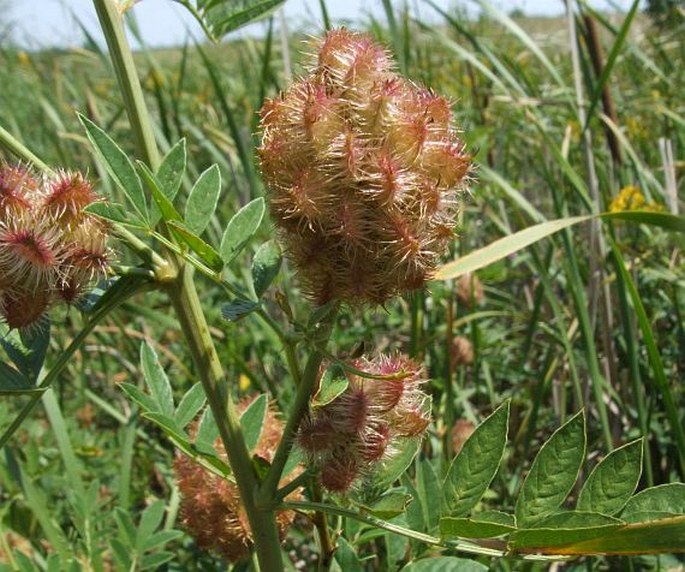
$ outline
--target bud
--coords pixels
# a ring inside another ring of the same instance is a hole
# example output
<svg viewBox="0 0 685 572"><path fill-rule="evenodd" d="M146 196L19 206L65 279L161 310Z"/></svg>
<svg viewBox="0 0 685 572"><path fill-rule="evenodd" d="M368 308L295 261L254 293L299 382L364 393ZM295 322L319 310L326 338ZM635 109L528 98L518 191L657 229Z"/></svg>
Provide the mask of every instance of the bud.
<svg viewBox="0 0 685 572"><path fill-rule="evenodd" d="M474 357L473 345L469 339L463 336L457 336L452 340L452 344L450 350L450 354L451 364L453 369L463 365L464 366L472 364Z"/></svg>
<svg viewBox="0 0 685 572"><path fill-rule="evenodd" d="M66 256L64 266L64 273L57 285L57 292L61 299L68 303L73 303L89 285L98 279L104 278L109 267L110 252L107 246L107 234L109 227L105 222L90 215L80 215L81 219L80 223L70 232L64 233L71 245Z"/></svg>
<svg viewBox="0 0 685 572"><path fill-rule="evenodd" d="M252 534L246 514L242 504L237 486L200 466L191 459L179 453L174 462L174 468L181 497L180 520L185 529L192 535L200 548L215 551L232 563L247 558L253 545ZM283 424L269 405L261 435L253 453L269 462L272 460L284 429ZM276 515L280 536L284 537L295 516L292 511L284 511ZM217 455L227 462L227 458L220 438L214 445ZM298 470L281 480L281 487L297 477ZM242 413L252 401L248 398L239 404L238 409Z"/></svg>
<svg viewBox="0 0 685 572"><path fill-rule="evenodd" d="M458 419L455 423L451 431L452 447L455 455L459 453L467 439L475 432L475 426L472 422L465 419Z"/></svg>
<svg viewBox="0 0 685 572"><path fill-rule="evenodd" d="M105 275L109 266L109 251L107 247L108 224L85 212L84 208L95 201L97 197L88 181L79 173L61 173L51 178L36 179L27 168L0 163L0 291L2 295L0 313L11 327L27 327L39 320L58 299L71 304L97 278Z"/></svg>
<svg viewBox="0 0 685 572"><path fill-rule="evenodd" d="M381 304L397 294L424 286L453 235L459 197L468 178L470 160L451 123L451 110L447 100L397 75L388 52L366 35L339 29L327 33L306 77L302 78L277 98L266 102L261 112L262 141L259 151L262 172L268 189L271 213L287 253L295 267L306 295L319 305L337 299L351 303Z"/></svg>
<svg viewBox="0 0 685 572"><path fill-rule="evenodd" d="M430 421L430 399L419 387L426 381L424 370L409 358L401 355L381 355L371 360L363 358L352 361L350 371L355 370L360 373L347 373L348 387L342 394L326 405L314 408L300 426L297 441L312 466L320 471L322 485L330 491L344 493L352 487L363 477L371 473L383 463L399 452L400 439L418 437L424 433Z"/></svg>
<svg viewBox="0 0 685 572"><path fill-rule="evenodd" d="M456 293L458 301L467 308L471 309L473 305L478 306L483 302L484 296L483 286L477 275L470 273L468 273L463 275L458 279L456 287Z"/></svg>

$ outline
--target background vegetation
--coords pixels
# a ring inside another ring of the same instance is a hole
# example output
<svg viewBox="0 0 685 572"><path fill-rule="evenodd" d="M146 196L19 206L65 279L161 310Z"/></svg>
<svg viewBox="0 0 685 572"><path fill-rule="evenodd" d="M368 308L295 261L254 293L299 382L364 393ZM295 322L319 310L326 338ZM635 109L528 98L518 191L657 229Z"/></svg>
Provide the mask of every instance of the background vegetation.
<svg viewBox="0 0 685 572"><path fill-rule="evenodd" d="M429 369L436 421L414 469L417 494L431 496L430 476L444 472L445 454L461 444L452 426L469 429L509 397L513 401L507 457L484 503L510 508L535 452L552 431L582 408L586 412L590 461L637 437L646 438L642 487L685 478L684 305L682 243L678 235L650 227L608 222L567 230L478 272L484 296L451 280L434 281L426 292L389 304L386 311L342 313L335 345L339 350L400 348L423 361ZM571 215L640 208L679 213L685 138L685 37L682 18L649 19L633 10L620 18L596 13L586 6L573 19L512 19L490 8L477 20L467 19L457 8L426 24L387 2L387 19L367 22L366 27L394 51L401 71L450 98L465 141L478 163L452 254L456 258L534 223ZM50 570L50 554L72 551L86 569L110 569L118 544L137 556L132 569L213 570L222 567L217 557L199 550L190 536L175 531L179 498L172 474L173 448L116 386L122 382L144 385L138 362L139 342L147 339L161 358L179 398L194 382L192 366L168 307L147 296L144 303L134 300L96 329L56 382L56 403L34 411L4 450L0 463L0 570ZM305 38L294 32L283 45L271 21L265 37L137 54L162 151L184 137L189 150L189 177L193 180L212 163L220 165L224 186L220 208L206 231L211 243L219 243L225 223L240 207L264 192L255 162L257 112L265 97L275 95L299 69L299 54ZM127 142L128 125L106 54L91 40L79 50L26 53L9 45L0 49L0 123L49 164L78 168L90 165L92 177L109 181L92 157L75 111L83 112L120 142ZM270 389L280 404L288 401L285 358L274 351L278 340L254 318L229 325L220 315L225 293L207 282L201 292L223 360L240 395ZM357 523L340 521L369 570L399 570L406 545L389 540L382 544ZM595 558L564 565L571 569L677 569L683 558L663 557ZM309 570L315 565L313 532L303 519L285 546L295 567ZM79 329L80 315L73 311L52 316L54 332L47 360L54 360ZM21 399L0 399L0 431L5 429L21 406ZM474 353L468 364L454 361L454 337L468 337ZM269 300L276 309L281 292L295 293L297 286L286 268ZM548 564L497 560L493 569L545 569ZM431 514L405 516L429 531ZM261 225L261 239L271 235L269 223ZM245 268L252 254L242 253Z"/></svg>

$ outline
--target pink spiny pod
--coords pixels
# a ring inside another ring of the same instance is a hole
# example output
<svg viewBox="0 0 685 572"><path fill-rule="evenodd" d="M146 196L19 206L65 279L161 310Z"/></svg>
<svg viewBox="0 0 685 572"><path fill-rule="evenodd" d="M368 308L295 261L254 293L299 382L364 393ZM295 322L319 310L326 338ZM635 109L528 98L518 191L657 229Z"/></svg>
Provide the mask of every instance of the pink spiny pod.
<svg viewBox="0 0 685 572"><path fill-rule="evenodd" d="M0 221L18 214L31 208L27 195L38 191L38 183L28 168L21 165L11 165L0 163Z"/></svg>
<svg viewBox="0 0 685 572"><path fill-rule="evenodd" d="M322 485L332 492L345 493L364 477L372 473L399 452L402 438L419 438L426 430L430 421L430 400L420 387L426 381L424 369L404 355L378 355L373 359L361 358L351 362L347 374L348 386L344 392L323 406L313 407L300 426L297 441L312 467L320 471Z"/></svg>
<svg viewBox="0 0 685 572"><path fill-rule="evenodd" d="M103 221L85 211L86 207L99 199L88 181L79 173L60 172L56 175L37 177L26 167L0 163L0 314L12 329L29 327L39 321L57 300L72 303L97 279L105 276L109 267L110 252L107 246L109 226Z"/></svg>
<svg viewBox="0 0 685 572"><path fill-rule="evenodd" d="M83 209L100 199L93 189L91 184L81 173L63 171L48 181L46 190L40 207L45 216L50 216L61 225L68 227L76 226L85 218L92 218Z"/></svg>
<svg viewBox="0 0 685 572"><path fill-rule="evenodd" d="M343 29L328 32L306 75L275 99L267 100L261 112L261 144L259 151L262 173L269 192L270 211L286 250L298 274L305 294L318 305L335 299L354 304L381 304L395 295L424 286L453 235L460 194L465 190L471 160L453 126L449 101L395 73L389 53L368 36Z"/></svg>

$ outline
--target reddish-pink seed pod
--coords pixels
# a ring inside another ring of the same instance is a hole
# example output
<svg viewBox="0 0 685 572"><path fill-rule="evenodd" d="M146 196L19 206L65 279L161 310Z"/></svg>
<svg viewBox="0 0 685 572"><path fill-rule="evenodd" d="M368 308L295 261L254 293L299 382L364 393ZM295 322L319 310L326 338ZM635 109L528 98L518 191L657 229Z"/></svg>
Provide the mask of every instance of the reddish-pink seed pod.
<svg viewBox="0 0 685 572"><path fill-rule="evenodd" d="M98 197L89 181L79 172L60 172L48 183L46 192L42 202L42 208L46 216L51 216L61 224L68 226L78 224L85 215L83 209L97 201Z"/></svg>
<svg viewBox="0 0 685 572"><path fill-rule="evenodd" d="M30 290L15 289L6 292L0 298L0 310L9 327L12 328L26 328L36 324L46 313L52 301L50 296L50 292L46 289Z"/></svg>
<svg viewBox="0 0 685 572"><path fill-rule="evenodd" d="M21 165L16 166L0 163L0 222L7 220L10 217L15 216L23 211L30 209L29 194L37 192L38 188L38 183L29 169Z"/></svg>

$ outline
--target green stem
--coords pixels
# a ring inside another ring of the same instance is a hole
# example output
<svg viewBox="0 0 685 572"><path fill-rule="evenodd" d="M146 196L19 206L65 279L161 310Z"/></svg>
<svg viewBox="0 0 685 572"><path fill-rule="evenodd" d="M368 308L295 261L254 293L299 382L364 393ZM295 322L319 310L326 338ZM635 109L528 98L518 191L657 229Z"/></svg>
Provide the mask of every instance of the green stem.
<svg viewBox="0 0 685 572"><path fill-rule="evenodd" d="M276 452L271 466L264 480L259 494L262 502L269 503L276 493L283 469L294 444L295 437L302 419L308 409L311 396L319 373L319 369L323 359L323 354L315 349L310 355L303 374L301 382L297 389L297 393L288 418L282 439Z"/></svg>
<svg viewBox="0 0 685 572"><path fill-rule="evenodd" d="M114 0L93 0L99 21L104 35L106 39L110 55L131 126L136 146L144 161L152 170L156 171L160 163L160 155L155 141L154 134L132 53L129 47L122 21L122 17Z"/></svg>
<svg viewBox="0 0 685 572"><path fill-rule="evenodd" d="M227 386L223 369L218 357L192 278L192 269L185 265L179 271L179 277L168 285L166 290L171 300L187 342L214 417L233 472L250 525L260 565L262 570L280 570L282 566L280 543L273 509L256 506L254 493L257 489L258 482L252 466L250 455L245 443L237 411Z"/></svg>
<svg viewBox="0 0 685 572"><path fill-rule="evenodd" d="M174 307L213 414L234 475L251 529L261 569L265 572L282 570L281 550L274 510L269 508L257 508L254 496L258 483L243 436L237 411L228 389L223 369L217 354L192 276L192 270L180 256L171 254L171 261L177 270L176 277L165 284L165 289ZM126 38L121 18L114 0L93 0L109 49L139 154L154 172L159 167L160 158L131 51Z"/></svg>
<svg viewBox="0 0 685 572"><path fill-rule="evenodd" d="M380 528L407 538L431 545L453 548L472 554L500 557L504 555L504 550L500 550L460 541L443 540L437 537L402 527L396 524L388 522L367 513L358 512L351 509L314 502L304 501L287 501L282 503L283 508L302 511L309 510L350 518L375 527Z"/></svg>
<svg viewBox="0 0 685 572"><path fill-rule="evenodd" d="M38 157L34 154L24 145L10 133L2 127L0 125L0 145L16 156L20 159L29 163L41 170L47 172L51 172L51 169Z"/></svg>

